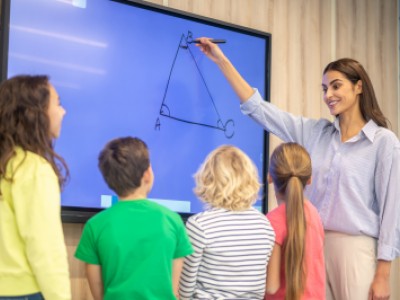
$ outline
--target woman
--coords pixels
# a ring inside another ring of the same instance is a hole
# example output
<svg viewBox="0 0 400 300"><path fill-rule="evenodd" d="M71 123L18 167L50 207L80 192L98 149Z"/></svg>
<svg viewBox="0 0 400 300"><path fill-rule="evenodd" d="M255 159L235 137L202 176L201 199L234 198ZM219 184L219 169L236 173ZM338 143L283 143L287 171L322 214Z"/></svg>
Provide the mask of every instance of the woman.
<svg viewBox="0 0 400 300"><path fill-rule="evenodd" d="M65 111L60 103L58 94L46 76L16 76L1 83L0 88L0 299L14 299L37 300L43 299L60 300L71 299L70 284L67 256L60 216L60 187L69 173L63 159L54 152L53 140L59 136ZM60 165L64 166L65 174Z"/></svg>
<svg viewBox="0 0 400 300"><path fill-rule="evenodd" d="M315 120L294 116L279 109L270 103L263 101L258 91L251 88L217 46L205 38L200 38L199 48L213 61L218 65L240 99L242 112L247 114L266 129L286 142L296 142L304 146L311 156L313 168L313 182L306 191L306 195L319 211L325 230L325 251L327 278L327 299L389 299L390 289L389 285L391 261L400 255L400 222L397 216L400 215L400 202L397 198L400 193L400 143L394 133L387 129L386 120L379 108L371 82L363 67L357 61L350 59L342 59L328 64L323 73L322 86L324 93L324 100L332 115L336 116L334 123L324 119Z"/></svg>

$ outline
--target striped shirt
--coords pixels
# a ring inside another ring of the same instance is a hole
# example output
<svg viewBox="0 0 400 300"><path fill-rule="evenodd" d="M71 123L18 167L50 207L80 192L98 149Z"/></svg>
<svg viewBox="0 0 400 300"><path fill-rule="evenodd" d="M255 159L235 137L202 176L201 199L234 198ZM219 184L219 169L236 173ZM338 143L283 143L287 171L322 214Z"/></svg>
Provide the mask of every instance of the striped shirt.
<svg viewBox="0 0 400 300"><path fill-rule="evenodd" d="M242 112L248 115L260 124L267 130L286 142L296 142L304 146L310 154L313 167L313 182L305 191L306 197L315 205L319 212L325 229L352 235L365 235L378 239L378 259L391 261L400 254L400 142L393 132L376 124L373 120L369 120L358 134L346 142L341 142L341 134L338 119L333 122L325 119L311 119L295 116L279 109L270 103L263 101L257 90L249 100L241 105Z"/></svg>
<svg viewBox="0 0 400 300"><path fill-rule="evenodd" d="M232 211L214 208L190 217L187 222L187 230L195 252L190 256L186 257L180 281L180 299L263 299L265 293L266 273L266 267L274 245L275 234L267 218L254 208L243 211Z"/></svg>

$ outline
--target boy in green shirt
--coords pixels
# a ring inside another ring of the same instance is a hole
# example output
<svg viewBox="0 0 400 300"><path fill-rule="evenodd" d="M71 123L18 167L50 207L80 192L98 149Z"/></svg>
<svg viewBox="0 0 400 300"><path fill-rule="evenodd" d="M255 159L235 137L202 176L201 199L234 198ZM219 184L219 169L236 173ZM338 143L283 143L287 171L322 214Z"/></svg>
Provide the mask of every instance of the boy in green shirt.
<svg viewBox="0 0 400 300"><path fill-rule="evenodd" d="M125 137L113 140L108 143L99 155L99 167L106 183L119 197L118 203L92 217L85 226L75 257L85 262L90 289L95 299L133 299L137 300L144 299L177 299L179 279L183 263L183 257L192 253L192 248L183 223L179 215L162 206L147 200L147 196L152 188L154 177L149 158L149 154L146 144L138 138Z"/></svg>

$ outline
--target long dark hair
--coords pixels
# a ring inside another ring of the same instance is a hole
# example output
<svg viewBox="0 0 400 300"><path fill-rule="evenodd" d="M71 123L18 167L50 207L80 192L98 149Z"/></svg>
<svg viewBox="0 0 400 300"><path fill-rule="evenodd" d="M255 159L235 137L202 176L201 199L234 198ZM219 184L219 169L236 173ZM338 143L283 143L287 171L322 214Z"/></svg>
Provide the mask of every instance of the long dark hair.
<svg viewBox="0 0 400 300"><path fill-rule="evenodd" d="M277 147L272 154L270 162L269 172L277 191L284 196L286 207L286 216L287 236L283 246L285 270L286 290L285 300L297 300L301 298L305 287L306 275L306 271L304 263L305 255L306 219L304 209L304 199L303 190L312 173L311 160L307 151L301 145L294 143L284 143Z"/></svg>
<svg viewBox="0 0 400 300"><path fill-rule="evenodd" d="M325 74L329 71L337 71L341 73L349 80L355 85L360 79L362 83L362 92L360 95L360 109L363 117L367 122L371 119L378 125L385 128L388 128L388 120L383 114L378 104L372 84L370 79L367 73L361 64L357 61L353 59L347 58L343 58L330 63L324 68L323 74Z"/></svg>
<svg viewBox="0 0 400 300"><path fill-rule="evenodd" d="M15 147L21 147L24 151L29 151L41 156L49 162L57 176L61 188L64 184L69 176L68 168L63 158L58 155L54 150L53 139L50 133L50 120L47 113L49 105L50 96L49 85L49 77L42 75L33 76L27 75L19 75L5 81L0 84L0 178L12 181L13 178L6 178L6 167L8 162L15 154Z"/></svg>

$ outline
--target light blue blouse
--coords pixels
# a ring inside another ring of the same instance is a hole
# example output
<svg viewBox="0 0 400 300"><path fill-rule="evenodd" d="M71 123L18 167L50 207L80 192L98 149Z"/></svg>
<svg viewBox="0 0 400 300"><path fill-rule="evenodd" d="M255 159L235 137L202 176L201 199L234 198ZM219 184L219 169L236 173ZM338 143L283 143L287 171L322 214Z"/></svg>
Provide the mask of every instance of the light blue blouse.
<svg viewBox="0 0 400 300"><path fill-rule="evenodd" d="M372 120L368 121L359 133L351 139L342 143L338 119L333 122L325 119L318 120L295 116L279 109L274 105L263 100L256 89L250 99L241 105L242 112L248 115L270 132L286 142L296 142L304 146L308 151L312 159L313 177L312 184L306 188L306 195L319 211L325 230L331 230L353 235L366 235L378 239L378 259L391 261L400 255L400 142L394 133L386 128L380 127Z"/></svg>

